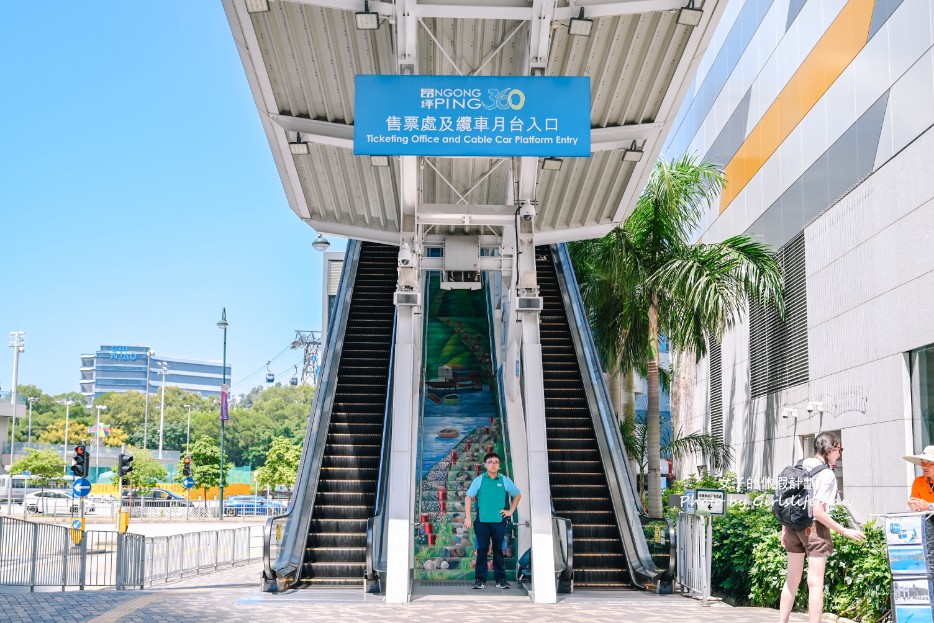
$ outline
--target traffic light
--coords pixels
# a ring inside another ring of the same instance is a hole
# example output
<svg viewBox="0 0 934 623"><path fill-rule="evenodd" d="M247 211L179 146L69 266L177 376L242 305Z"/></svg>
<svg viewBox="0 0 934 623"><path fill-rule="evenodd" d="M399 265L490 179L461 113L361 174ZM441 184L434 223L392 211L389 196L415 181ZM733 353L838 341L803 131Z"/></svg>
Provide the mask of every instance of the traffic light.
<svg viewBox="0 0 934 623"><path fill-rule="evenodd" d="M191 468L191 456L185 456L183 460L183 475L186 477L190 477L192 473Z"/></svg>
<svg viewBox="0 0 934 623"><path fill-rule="evenodd" d="M133 464L134 458L132 455L120 454L118 457L118 470L120 478L126 477L133 469Z"/></svg>
<svg viewBox="0 0 934 623"><path fill-rule="evenodd" d="M89 465L86 445L82 443L75 447L71 470L76 478L86 478L89 472Z"/></svg>

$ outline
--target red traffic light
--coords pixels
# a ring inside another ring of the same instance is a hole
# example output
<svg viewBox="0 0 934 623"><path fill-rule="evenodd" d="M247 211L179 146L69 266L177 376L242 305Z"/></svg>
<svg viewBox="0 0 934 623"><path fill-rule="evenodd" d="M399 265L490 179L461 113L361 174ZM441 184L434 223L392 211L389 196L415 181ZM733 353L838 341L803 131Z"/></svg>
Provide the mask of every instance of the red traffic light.
<svg viewBox="0 0 934 623"><path fill-rule="evenodd" d="M185 464L190 464L191 462L191 458L187 456L183 459L183 460Z"/></svg>
<svg viewBox="0 0 934 623"><path fill-rule="evenodd" d="M76 454L80 455L85 453L86 449L83 445L78 445L80 446L76 446L74 450Z"/></svg>

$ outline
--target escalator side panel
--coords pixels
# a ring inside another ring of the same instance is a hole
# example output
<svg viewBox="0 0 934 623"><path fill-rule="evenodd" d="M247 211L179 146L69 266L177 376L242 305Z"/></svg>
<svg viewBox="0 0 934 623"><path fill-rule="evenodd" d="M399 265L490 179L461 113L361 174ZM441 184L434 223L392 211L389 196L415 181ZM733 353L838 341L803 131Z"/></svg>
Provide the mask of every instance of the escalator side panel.
<svg viewBox="0 0 934 623"><path fill-rule="evenodd" d="M360 586L364 577L366 525L374 510L387 395L393 321L395 310L392 299L397 277L396 270L397 247L363 242L347 323L319 476L301 571L303 583L314 586Z"/></svg>

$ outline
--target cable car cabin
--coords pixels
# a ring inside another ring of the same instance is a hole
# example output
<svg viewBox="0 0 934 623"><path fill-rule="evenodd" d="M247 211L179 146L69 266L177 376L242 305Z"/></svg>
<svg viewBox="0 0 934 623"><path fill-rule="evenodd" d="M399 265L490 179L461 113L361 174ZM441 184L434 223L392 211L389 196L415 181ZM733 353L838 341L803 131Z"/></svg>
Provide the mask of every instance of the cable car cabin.
<svg viewBox="0 0 934 623"><path fill-rule="evenodd" d="M272 373L267 373L266 376L266 382L269 383L273 383L275 380L275 375Z"/></svg>

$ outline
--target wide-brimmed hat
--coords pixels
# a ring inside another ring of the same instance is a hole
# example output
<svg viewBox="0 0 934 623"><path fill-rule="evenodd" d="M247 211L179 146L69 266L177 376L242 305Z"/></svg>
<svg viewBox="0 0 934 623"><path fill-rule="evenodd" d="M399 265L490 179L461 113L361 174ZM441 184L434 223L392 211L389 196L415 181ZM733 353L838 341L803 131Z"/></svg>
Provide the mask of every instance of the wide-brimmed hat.
<svg viewBox="0 0 934 623"><path fill-rule="evenodd" d="M934 462L934 445L930 445L925 447L921 454L904 456L905 460L916 465L920 465L922 461L929 462Z"/></svg>

